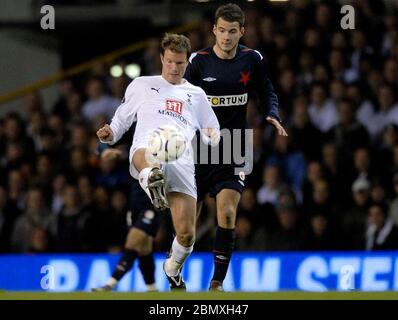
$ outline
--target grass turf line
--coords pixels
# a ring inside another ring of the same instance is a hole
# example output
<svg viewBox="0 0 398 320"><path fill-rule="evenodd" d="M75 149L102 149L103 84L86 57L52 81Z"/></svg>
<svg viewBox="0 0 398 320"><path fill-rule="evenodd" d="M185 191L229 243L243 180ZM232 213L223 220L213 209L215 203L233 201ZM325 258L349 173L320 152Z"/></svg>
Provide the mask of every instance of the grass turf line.
<svg viewBox="0 0 398 320"><path fill-rule="evenodd" d="M144 292L69 292L65 293L57 292L24 292L14 291L12 292L0 292L0 300L398 300L398 292L386 291L388 292L337 292L333 291L325 292L311 292L293 291L271 292L230 292L226 293L210 292L152 292L148 293Z"/></svg>

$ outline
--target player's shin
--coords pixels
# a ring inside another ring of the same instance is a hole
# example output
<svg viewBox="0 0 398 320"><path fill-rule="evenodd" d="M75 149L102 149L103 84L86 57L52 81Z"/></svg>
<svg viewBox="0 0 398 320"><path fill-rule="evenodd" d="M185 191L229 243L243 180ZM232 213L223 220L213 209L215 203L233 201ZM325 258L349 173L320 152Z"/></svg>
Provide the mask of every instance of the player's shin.
<svg viewBox="0 0 398 320"><path fill-rule="evenodd" d="M212 282L221 286L226 276L228 269L235 242L235 234L234 229L226 229L218 226L216 231L216 235L213 254L214 254L214 272Z"/></svg>
<svg viewBox="0 0 398 320"><path fill-rule="evenodd" d="M134 263L134 262L138 255L137 251L133 250L126 249L123 255L119 261L112 274L112 278L107 282L111 282L110 284L115 282L116 279L116 283L114 285L129 271L130 271Z"/></svg>
<svg viewBox="0 0 398 320"><path fill-rule="evenodd" d="M138 255L138 253L134 250L125 249L123 255L120 259L113 272L111 277L104 286L96 288L92 288L92 292L97 292L112 291L125 274L130 271L134 263L134 262Z"/></svg>
<svg viewBox="0 0 398 320"><path fill-rule="evenodd" d="M154 258L152 253L149 254L144 256L139 256L139 267L143 276L148 291L157 291L157 288L155 282L155 278L154 274L155 270L155 265Z"/></svg>

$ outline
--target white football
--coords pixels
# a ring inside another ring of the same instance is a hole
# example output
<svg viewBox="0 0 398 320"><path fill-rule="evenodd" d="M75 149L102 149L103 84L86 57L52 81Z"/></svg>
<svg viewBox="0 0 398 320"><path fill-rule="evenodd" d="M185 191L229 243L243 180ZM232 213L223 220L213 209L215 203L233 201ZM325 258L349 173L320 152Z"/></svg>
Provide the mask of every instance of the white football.
<svg viewBox="0 0 398 320"><path fill-rule="evenodd" d="M150 134L148 142L149 144L148 148L151 153L155 158L161 162L171 162L176 160L184 153L186 146L186 139L182 131L175 126L171 125L165 125L156 129Z"/></svg>

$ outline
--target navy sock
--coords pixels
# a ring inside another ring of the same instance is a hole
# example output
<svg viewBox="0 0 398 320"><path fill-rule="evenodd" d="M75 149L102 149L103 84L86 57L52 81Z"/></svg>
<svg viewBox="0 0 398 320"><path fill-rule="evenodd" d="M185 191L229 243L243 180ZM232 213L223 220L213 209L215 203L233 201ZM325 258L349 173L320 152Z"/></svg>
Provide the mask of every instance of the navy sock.
<svg viewBox="0 0 398 320"><path fill-rule="evenodd" d="M134 250L125 249L123 256L122 256L113 272L112 277L119 281L128 271L130 271L134 263L134 262L138 255L138 253Z"/></svg>
<svg viewBox="0 0 398 320"><path fill-rule="evenodd" d="M146 284L151 284L155 283L155 274L154 276L155 268L155 264L152 252L151 254L144 256L140 256L139 259L139 267L143 276L144 280Z"/></svg>
<svg viewBox="0 0 398 320"><path fill-rule="evenodd" d="M215 240L213 253L214 255L214 272L213 276L212 281L217 281L221 283L223 282L227 273L232 253L234 247L235 239L234 229L226 229L221 227L217 227Z"/></svg>

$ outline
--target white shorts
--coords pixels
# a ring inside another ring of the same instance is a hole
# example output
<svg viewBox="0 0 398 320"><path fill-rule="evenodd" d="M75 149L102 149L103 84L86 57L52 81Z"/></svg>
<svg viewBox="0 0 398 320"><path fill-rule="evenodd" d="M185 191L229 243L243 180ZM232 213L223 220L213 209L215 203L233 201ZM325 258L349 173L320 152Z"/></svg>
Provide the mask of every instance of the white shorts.
<svg viewBox="0 0 398 320"><path fill-rule="evenodd" d="M164 174L165 178L165 189L166 193L173 192L177 192L187 194L197 200L197 193L195 177L195 169L194 165L193 160L189 160L183 157L173 162L161 165L161 168ZM146 148L146 145L141 145L137 144L132 146L130 150L130 154L129 158L130 162L129 170L132 177L138 180L139 173L132 162L133 156L136 150L142 148Z"/></svg>

